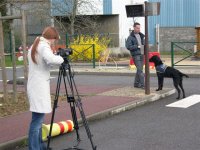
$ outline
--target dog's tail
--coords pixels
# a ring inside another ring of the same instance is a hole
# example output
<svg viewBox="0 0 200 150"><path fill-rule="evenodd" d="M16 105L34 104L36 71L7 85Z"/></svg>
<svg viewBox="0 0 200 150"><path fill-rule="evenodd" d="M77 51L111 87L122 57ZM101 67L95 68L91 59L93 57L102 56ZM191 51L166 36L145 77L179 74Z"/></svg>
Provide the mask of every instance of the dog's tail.
<svg viewBox="0 0 200 150"><path fill-rule="evenodd" d="M187 78L189 78L189 76L181 72L180 71L180 75L183 77L184 76Z"/></svg>

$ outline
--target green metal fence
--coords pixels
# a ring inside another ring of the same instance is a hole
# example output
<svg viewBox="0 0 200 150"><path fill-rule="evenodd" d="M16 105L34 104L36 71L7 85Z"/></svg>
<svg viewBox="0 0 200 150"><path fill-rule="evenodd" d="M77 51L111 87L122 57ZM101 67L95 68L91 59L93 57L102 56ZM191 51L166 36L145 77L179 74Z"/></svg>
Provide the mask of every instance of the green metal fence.
<svg viewBox="0 0 200 150"><path fill-rule="evenodd" d="M73 45L76 46L87 46L84 50L83 48L81 52L80 52L75 49L73 49L73 54L74 52L78 54L75 56L72 55L70 58L71 62L72 61L76 59L75 57L78 55L80 59L82 57L84 61L86 60L93 63L92 64L93 68L95 68L96 64L95 63L96 59L95 52L95 44L71 44L69 45L73 47ZM92 51L92 59L87 58L84 54L84 53L88 51Z"/></svg>
<svg viewBox="0 0 200 150"><path fill-rule="evenodd" d="M74 52L78 53L78 55L81 57L78 59L84 58L84 60L82 62L86 61L84 62L92 61L93 67L94 69L95 67L95 62L97 57L98 59L99 51L99 46L92 43L90 43L90 44L86 42L88 44L83 44L81 43L85 43L83 42L78 41L82 38L79 37L82 36L87 40L88 37L93 38L95 38L98 34L98 38L102 38L100 39L107 38L111 38L111 39L108 44L109 45L114 45L113 41L119 41L113 38L118 36L115 35L117 34L111 33L113 34L107 33L99 33L95 34L76 34L72 35L66 34L66 46L69 47L75 46L79 48L74 48ZM84 55L86 51L87 51L91 53L92 50L92 54L91 54L88 59L87 56ZM72 62L74 60L76 60L77 56L77 53L73 58L73 54L70 58L72 58ZM81 46L88 46L87 48L83 49L82 49L81 53L80 50ZM114 44L117 45L117 43ZM113 36L112 38L110 37ZM81 44L79 44L80 42ZM80 49L79 47L80 45ZM101 40L100 41L101 43ZM77 42L74 42L75 41Z"/></svg>
<svg viewBox="0 0 200 150"><path fill-rule="evenodd" d="M199 42L171 42L171 65L172 67L177 66L199 66L199 65L183 64L184 63L180 64L178 63L182 62L187 59L191 57L195 57L195 53L200 52L198 51L195 52L194 48L197 43ZM175 61L175 57L177 56L181 56L180 60Z"/></svg>

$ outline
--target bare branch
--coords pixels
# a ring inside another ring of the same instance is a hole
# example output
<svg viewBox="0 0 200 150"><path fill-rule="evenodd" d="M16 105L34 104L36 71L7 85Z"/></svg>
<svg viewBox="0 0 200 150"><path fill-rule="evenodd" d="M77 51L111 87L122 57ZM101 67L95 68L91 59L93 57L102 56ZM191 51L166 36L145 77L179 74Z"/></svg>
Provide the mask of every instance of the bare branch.
<svg viewBox="0 0 200 150"><path fill-rule="evenodd" d="M30 15L29 20L31 19L38 20L33 23L37 23L42 21L49 20L49 21L53 19L54 21L59 27L63 32L69 32L69 30L71 34L77 33L86 32L96 31L100 24L97 23L98 16L94 16L95 13L98 12L98 6L99 0L62 0L62 2L54 1L51 5L51 1L47 0L9 0L8 3L12 3L15 9L19 11L20 13L20 10L26 10L28 15Z"/></svg>

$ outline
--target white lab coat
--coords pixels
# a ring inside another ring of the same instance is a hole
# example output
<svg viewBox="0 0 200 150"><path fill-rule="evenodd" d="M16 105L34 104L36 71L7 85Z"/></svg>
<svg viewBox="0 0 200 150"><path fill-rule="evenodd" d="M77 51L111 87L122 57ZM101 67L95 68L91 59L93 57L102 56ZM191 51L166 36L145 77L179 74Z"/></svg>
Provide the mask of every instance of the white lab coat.
<svg viewBox="0 0 200 150"><path fill-rule="evenodd" d="M32 59L31 58L31 47L28 53L29 68L28 79L27 87L28 97L30 105L30 111L40 113L50 113L52 110L51 106L50 87L50 66L53 65L57 64L58 65L62 64L64 60L61 56L54 55L52 51L51 52L50 44L47 40L42 37L40 37L40 41L38 45L37 50L36 58L37 64L33 63Z"/></svg>

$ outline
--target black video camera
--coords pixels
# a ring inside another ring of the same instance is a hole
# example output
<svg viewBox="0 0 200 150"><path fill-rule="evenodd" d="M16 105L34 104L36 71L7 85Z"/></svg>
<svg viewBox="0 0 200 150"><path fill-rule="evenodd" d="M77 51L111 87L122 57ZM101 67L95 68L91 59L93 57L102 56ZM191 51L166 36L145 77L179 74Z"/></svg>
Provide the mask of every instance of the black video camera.
<svg viewBox="0 0 200 150"><path fill-rule="evenodd" d="M59 48L57 54L58 55L59 55L64 58L66 58L68 56L73 54L73 52L71 48L65 48L67 49Z"/></svg>

